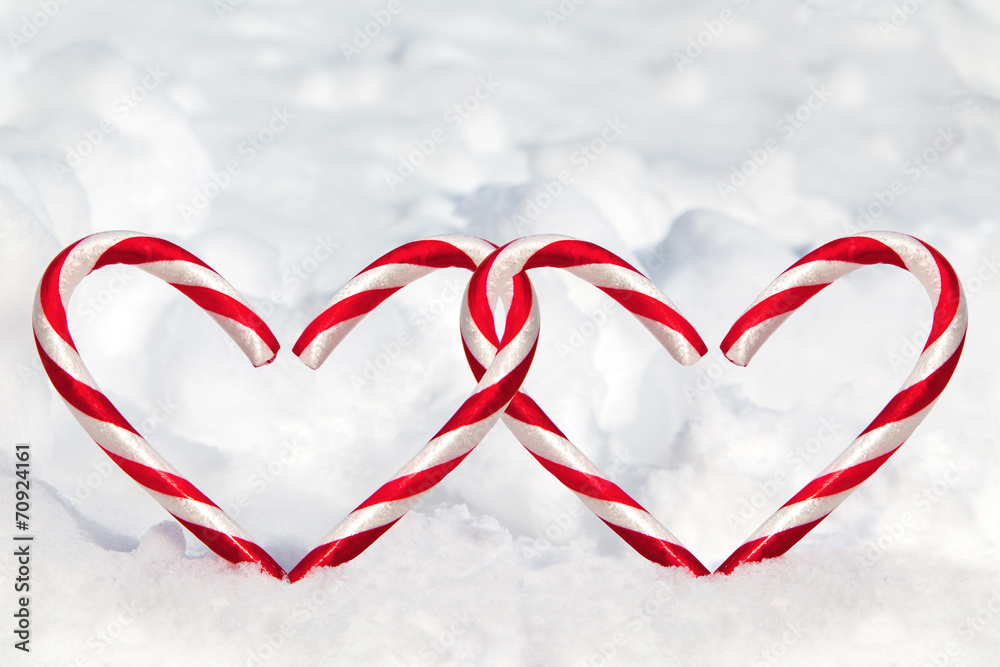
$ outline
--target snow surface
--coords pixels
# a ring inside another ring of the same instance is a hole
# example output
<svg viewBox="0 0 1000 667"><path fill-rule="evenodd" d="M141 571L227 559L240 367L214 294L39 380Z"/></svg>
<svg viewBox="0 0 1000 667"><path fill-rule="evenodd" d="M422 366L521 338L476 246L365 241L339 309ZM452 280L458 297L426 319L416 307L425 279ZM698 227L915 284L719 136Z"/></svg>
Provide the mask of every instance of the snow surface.
<svg viewBox="0 0 1000 667"><path fill-rule="evenodd" d="M901 665L993 665L1000 650L1000 454L996 451L1000 240L1000 6L990 0L731 2L382 2L192 0L136 2L5 0L0 15L0 268L2 508L12 508L13 443L31 442L33 487L32 653L12 649L13 549L0 549L4 664L71 665ZM525 387L572 439L711 566L717 565L768 515L840 452L899 386L927 334L928 298L913 278L892 268L867 268L834 285L789 321L746 370L725 363L716 347L730 325L772 278L808 250L860 226L917 234L950 257L970 294L971 328L963 362L932 415L895 457L787 556L722 577L695 578L645 562L588 512L499 426L452 475L358 560L291 585L222 562L173 522L87 439L41 373L30 331L30 304L44 265L66 244L96 230L133 229L177 240L223 273L260 309L286 348L273 365L254 371L199 309L142 272L106 268L82 283L69 312L81 353L111 398L168 458L289 567L428 440L474 385L459 346L457 297L467 276L456 270L428 277L388 301L315 373L293 358L290 345L337 288L370 261L401 243L433 234L465 231L500 242L528 233L564 233L603 244L642 267L699 329L713 351L693 368L679 368L630 317L588 285L553 270L534 273L544 317L540 350ZM445 138L417 170L390 189L385 175L432 135ZM201 212L191 208L230 161L240 170ZM388 21L358 54L343 50L374 13ZM271 124L282 129L261 151L244 142ZM579 150L605 133L611 140L593 161ZM762 164L742 183L732 172L755 155ZM551 200L543 196L564 171L572 182ZM466 119L451 111L479 89Z"/></svg>

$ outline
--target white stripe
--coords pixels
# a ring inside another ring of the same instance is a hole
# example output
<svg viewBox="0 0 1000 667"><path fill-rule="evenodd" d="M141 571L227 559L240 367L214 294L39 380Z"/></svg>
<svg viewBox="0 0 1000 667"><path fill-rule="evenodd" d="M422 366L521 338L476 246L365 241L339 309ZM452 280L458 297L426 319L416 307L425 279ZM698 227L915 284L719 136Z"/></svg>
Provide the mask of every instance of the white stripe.
<svg viewBox="0 0 1000 667"><path fill-rule="evenodd" d="M73 291L83 278L89 274L104 252L114 245L128 238L137 238L144 235L134 232L124 231L98 233L84 238L76 245L66 258L58 278L59 289L62 302L68 313L69 299Z"/></svg>
<svg viewBox="0 0 1000 667"><path fill-rule="evenodd" d="M600 263L598 264L585 264L566 268L567 271L597 287L637 292L664 303L673 309L677 310L673 303L650 281L640 273L615 264Z"/></svg>
<svg viewBox="0 0 1000 667"><path fill-rule="evenodd" d="M477 266L496 249L493 244L479 237L461 234L447 234L429 237L427 240L445 242L455 247L471 259L474 265Z"/></svg>
<svg viewBox="0 0 1000 667"><path fill-rule="evenodd" d="M477 386L476 393L480 392L485 388L498 383L512 373L527 357L532 347L538 341L539 327L539 317L537 296L532 287L531 294L531 306L529 314L522 328L508 344L501 348L488 366L484 375Z"/></svg>
<svg viewBox="0 0 1000 667"><path fill-rule="evenodd" d="M685 366L690 366L700 360L703 355L681 333L669 327L662 323L637 314L633 314L677 362Z"/></svg>
<svg viewBox="0 0 1000 667"><path fill-rule="evenodd" d="M865 235L892 248L902 259L907 269L922 283L929 294L933 304L937 304L941 290L941 276L935 259L925 245L915 238L904 234L889 232L874 232Z"/></svg>
<svg viewBox="0 0 1000 667"><path fill-rule="evenodd" d="M656 539L663 540L675 545L682 546L679 540L665 527L648 513L634 507L615 502L601 500L592 498L584 494L576 493L582 502L598 517L610 523Z"/></svg>
<svg viewBox="0 0 1000 667"><path fill-rule="evenodd" d="M747 329L728 350L724 350L725 356L736 365L746 367L752 359L777 328L787 320L795 311L793 310L773 317Z"/></svg>
<svg viewBox="0 0 1000 667"><path fill-rule="evenodd" d="M437 270L436 268L413 264L397 263L382 265L366 271L353 278L336 293L327 305L327 309L341 301L352 296L368 291L403 287Z"/></svg>
<svg viewBox="0 0 1000 667"><path fill-rule="evenodd" d="M253 329L237 321L220 314L205 311L210 317L216 321L247 357L256 368L270 363L276 356L278 350L272 350L260 335Z"/></svg>
<svg viewBox="0 0 1000 667"><path fill-rule="evenodd" d="M822 285L828 284L867 265L844 261L830 260L816 260L796 267L790 268L778 276L757 298L747 312L765 300L792 288Z"/></svg>
<svg viewBox="0 0 1000 667"><path fill-rule="evenodd" d="M909 439L919 425L926 417L935 404L936 400L922 410L907 418L889 423L859 437L846 448L843 453L817 475L817 479L826 475L853 467L880 457L897 448Z"/></svg>
<svg viewBox="0 0 1000 667"><path fill-rule="evenodd" d="M231 284L215 271L199 264L184 260L160 260L130 265L166 282L178 285L207 288L225 294L249 308L247 303Z"/></svg>
<svg viewBox="0 0 1000 667"><path fill-rule="evenodd" d="M955 319L945 332L928 348L920 355L914 368L903 383L901 390L905 390L923 381L947 363L956 352L961 342L967 328L967 315L961 307Z"/></svg>
<svg viewBox="0 0 1000 667"><path fill-rule="evenodd" d="M386 525L402 517L414 506L426 492L403 499L386 502L355 510L331 531L322 541L323 545L339 540L376 528Z"/></svg>
<svg viewBox="0 0 1000 667"><path fill-rule="evenodd" d="M219 508L194 500L166 495L145 487L142 488L170 513L191 523L252 542L252 538L227 514Z"/></svg>
<svg viewBox="0 0 1000 667"><path fill-rule="evenodd" d="M771 535L808 523L815 521L826 516L839 506L856 488L855 487L841 493L826 497L807 500L778 510L752 535L743 543L746 544L763 537Z"/></svg>
<svg viewBox="0 0 1000 667"><path fill-rule="evenodd" d="M505 414L503 418L504 423L522 445L531 452L545 459L573 469L595 477L606 479L604 474L574 445L570 441L536 425L521 421Z"/></svg>
<svg viewBox="0 0 1000 667"><path fill-rule="evenodd" d="M366 317L367 313L365 313L341 322L327 329L316 336L302 352L299 357L307 366L314 370L318 369L326 360L333 351L360 322Z"/></svg>
<svg viewBox="0 0 1000 667"><path fill-rule="evenodd" d="M92 439L103 448L123 458L156 470L159 470L183 477L176 469L141 437L113 424L95 419L79 411L67 402L67 406L73 415Z"/></svg>
<svg viewBox="0 0 1000 667"><path fill-rule="evenodd" d="M489 367L497 353L497 349L478 327L472 318L468 308L468 299L463 300L460 324L462 337L473 356L485 369Z"/></svg>
<svg viewBox="0 0 1000 667"><path fill-rule="evenodd" d="M40 303L36 302L36 306L33 315L33 326L35 335L42 349L53 362L67 373L82 383L100 392L100 390L96 382L90 374L79 355L68 343L63 340L45 318L41 308Z"/></svg>
<svg viewBox="0 0 1000 667"><path fill-rule="evenodd" d="M466 454L475 448L499 418L499 414L495 413L482 420L464 425L430 440L417 454L393 475L391 479L395 480L405 476L416 474L438 465L451 461Z"/></svg>

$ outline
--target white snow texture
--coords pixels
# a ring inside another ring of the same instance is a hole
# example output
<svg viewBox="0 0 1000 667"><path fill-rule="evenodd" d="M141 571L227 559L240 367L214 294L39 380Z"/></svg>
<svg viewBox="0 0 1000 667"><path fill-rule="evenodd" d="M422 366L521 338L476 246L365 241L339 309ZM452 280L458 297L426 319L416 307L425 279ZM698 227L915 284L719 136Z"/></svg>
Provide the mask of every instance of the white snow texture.
<svg viewBox="0 0 1000 667"><path fill-rule="evenodd" d="M649 2L370 0L356 4L310 0L7 0L0 5L0 463L2 665L277 665L900 665L994 665L1000 650L1000 459L997 448L1000 293L1000 5L990 0ZM68 309L79 350L105 392L160 452L289 568L433 435L474 386L458 336L458 304L468 273L441 271L399 292L360 326L317 372L291 354L292 342L338 288L373 259L407 241L443 233L471 233L501 243L526 234L561 233L603 244L647 273L701 332L711 353L691 369L678 366L623 309L565 271L534 271L543 320L539 351L524 388L581 448L712 568L843 449L896 391L926 340L931 306L917 280L893 267L868 267L835 284L794 315L745 370L726 362L717 348L728 328L771 280L810 249L858 230L890 229L919 236L951 259L969 294L971 322L964 358L939 404L909 442L838 510L782 558L704 579L651 564L632 551L498 426L456 471L358 559L291 585L220 560L171 519L88 439L42 373L30 332L30 306L43 269L59 250L87 233L133 229L178 242L225 275L262 313L284 346L274 364L254 370L205 314L169 287L133 268L105 268L84 281ZM31 444L31 653L15 650L14 443Z"/></svg>

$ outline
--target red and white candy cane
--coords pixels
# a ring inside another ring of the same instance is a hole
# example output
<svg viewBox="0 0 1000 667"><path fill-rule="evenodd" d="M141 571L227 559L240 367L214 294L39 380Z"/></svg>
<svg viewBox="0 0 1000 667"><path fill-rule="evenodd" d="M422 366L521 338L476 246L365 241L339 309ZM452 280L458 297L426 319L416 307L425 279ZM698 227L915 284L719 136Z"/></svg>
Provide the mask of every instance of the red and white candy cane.
<svg viewBox="0 0 1000 667"><path fill-rule="evenodd" d="M697 574L708 574L707 570L685 550L677 551L673 537L635 501L611 481L576 448L529 397L518 391L503 416L504 423L523 435L522 443L544 467L585 500L621 536L647 558L665 565L684 565ZM324 312L311 323L293 349L309 367L317 368L361 319L402 286L439 268L460 267L472 270L496 249L492 243L476 237L456 235L448 235L407 244L388 253L367 268L345 286L332 300ZM484 352L485 356L477 360L466 343L467 357L478 381L497 352L498 343L491 317L487 331L463 330L464 339L472 336L474 348ZM642 516L643 532L634 531L613 519L619 507L628 507L631 513ZM338 564L335 557L309 563L309 567Z"/></svg>
<svg viewBox="0 0 1000 667"><path fill-rule="evenodd" d="M34 303L33 326L38 352L47 375L79 423L117 465L148 492L163 507L214 552L231 563L256 562L263 571L281 579L284 575L283 569L222 510L158 454L102 393L77 351L68 326L67 307L74 289L87 274L104 267L119 264L134 266L171 284L211 315L257 367L272 362L279 348L276 337L228 282L194 255L167 241L130 232L105 232L86 237L63 250L45 270Z"/></svg>
<svg viewBox="0 0 1000 667"><path fill-rule="evenodd" d="M637 270L616 255L596 245L562 236L545 235L521 238L503 247L484 261L473 275L468 290L468 310L463 310L462 331L467 355L477 377L489 367L500 346L492 314L498 298L502 298L510 280L528 269L544 267L562 268L598 287L634 315L679 363L686 365L695 364L708 350L695 330L661 291ZM709 571L666 528L620 488L605 477L564 435L533 400L520 392L509 405L503 421L517 438L541 464L577 495L606 524L647 559L665 566L682 566L699 576Z"/></svg>
<svg viewBox="0 0 1000 667"><path fill-rule="evenodd" d="M479 379L475 390L448 422L410 461L330 532L289 574L291 581L298 581L316 567L338 565L357 557L417 503L421 496L435 486L471 452L494 426L521 385L531 363L537 344L539 321L537 302L530 283L524 275L513 283L506 321L510 335L505 337L495 361ZM485 241L473 237L446 236L406 244L369 265L334 296L330 306L306 328L293 350L309 367L318 368L334 348L363 317L392 294L411 282L440 268L457 265L472 270L477 265L471 256L483 254Z"/></svg>
<svg viewBox="0 0 1000 667"><path fill-rule="evenodd" d="M901 389L875 419L841 455L774 514L716 570L728 574L741 564L781 556L800 540L866 480L907 440L931 409L952 376L961 355L967 328L967 305L958 277L949 263L938 251L917 239L900 233L872 232L832 241L811 253L780 275L760 296L732 328L722 343L722 351L733 362L744 367L768 338L796 309L837 279L867 265L889 264L912 272L927 289L934 307L933 323L928 341L914 368Z"/></svg>

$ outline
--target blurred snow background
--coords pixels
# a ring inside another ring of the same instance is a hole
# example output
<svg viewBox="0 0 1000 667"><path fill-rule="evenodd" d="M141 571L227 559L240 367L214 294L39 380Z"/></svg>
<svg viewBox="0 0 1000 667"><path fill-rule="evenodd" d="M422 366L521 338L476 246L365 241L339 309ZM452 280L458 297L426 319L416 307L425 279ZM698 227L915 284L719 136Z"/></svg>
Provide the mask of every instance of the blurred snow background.
<svg viewBox="0 0 1000 667"><path fill-rule="evenodd" d="M0 6L0 379L3 507L12 507L13 443L31 442L33 486L32 654L12 650L13 551L0 557L6 664L71 665L606 665L991 665L1000 649L1000 457L996 451L1000 248L1000 8L985 0L863 2L734 0L706 3L502 2L222 0L141 1L8 0ZM85 234L108 229L137 229L179 242L224 274L256 305L286 347L273 365L254 371L205 316L169 288L136 271L105 269L84 281L69 310L79 348L108 395L171 461L289 567L428 440L474 385L459 345L457 300L467 275L444 271L406 289L381 308L314 374L290 355L291 342L340 285L383 252L415 238L454 231L502 242L526 234L560 232L600 243L640 266L679 306L714 350L697 367L681 369L624 313L591 287L552 270L534 273L543 313L542 342L526 389L581 448L713 567L839 452L898 388L925 339L931 309L917 281L893 268L868 268L833 286L788 322L747 370L729 366L716 349L728 327L770 280L809 249L858 229L892 229L920 236L950 257L970 293L971 329L963 363L937 408L908 444L842 507L783 559L700 580L646 563L589 513L499 426L451 476L359 559L291 586L231 567L206 551L105 458L68 413L39 368L30 332L30 302L44 266L62 247Z"/></svg>

